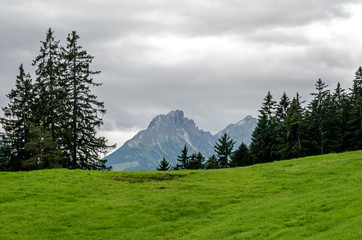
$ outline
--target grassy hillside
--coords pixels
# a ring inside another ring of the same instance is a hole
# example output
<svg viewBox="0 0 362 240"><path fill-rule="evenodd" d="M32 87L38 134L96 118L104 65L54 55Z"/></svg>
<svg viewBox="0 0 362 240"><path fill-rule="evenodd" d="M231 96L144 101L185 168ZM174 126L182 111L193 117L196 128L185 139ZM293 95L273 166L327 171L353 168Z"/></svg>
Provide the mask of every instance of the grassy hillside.
<svg viewBox="0 0 362 240"><path fill-rule="evenodd" d="M106 172L71 170L51 170L11 173L0 173L0 239L209 239L362 239L362 151L320 156L233 169L165 172Z"/></svg>

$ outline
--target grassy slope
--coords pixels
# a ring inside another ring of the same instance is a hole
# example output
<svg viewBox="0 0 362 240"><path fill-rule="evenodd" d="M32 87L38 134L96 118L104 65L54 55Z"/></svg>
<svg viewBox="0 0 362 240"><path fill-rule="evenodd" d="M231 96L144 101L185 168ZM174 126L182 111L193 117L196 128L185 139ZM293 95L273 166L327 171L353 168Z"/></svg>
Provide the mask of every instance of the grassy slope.
<svg viewBox="0 0 362 240"><path fill-rule="evenodd" d="M71 170L49 170L13 173L0 173L0 239L209 239L362 239L362 151L333 155L318 156L235 169L188 171L178 171L169 173L149 172L106 172ZM168 179L167 174L185 175L171 180L159 181L154 177Z"/></svg>

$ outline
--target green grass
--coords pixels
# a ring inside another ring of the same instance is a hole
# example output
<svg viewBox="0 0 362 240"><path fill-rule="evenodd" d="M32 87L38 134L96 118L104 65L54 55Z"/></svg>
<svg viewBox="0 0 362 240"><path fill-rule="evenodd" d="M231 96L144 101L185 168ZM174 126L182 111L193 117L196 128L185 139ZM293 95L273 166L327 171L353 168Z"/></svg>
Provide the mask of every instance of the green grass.
<svg viewBox="0 0 362 240"><path fill-rule="evenodd" d="M362 240L362 151L339 154L333 154L232 169L162 172L107 172L72 170L61 169L11 173L0 172L0 239L208 239L355 239Z"/></svg>

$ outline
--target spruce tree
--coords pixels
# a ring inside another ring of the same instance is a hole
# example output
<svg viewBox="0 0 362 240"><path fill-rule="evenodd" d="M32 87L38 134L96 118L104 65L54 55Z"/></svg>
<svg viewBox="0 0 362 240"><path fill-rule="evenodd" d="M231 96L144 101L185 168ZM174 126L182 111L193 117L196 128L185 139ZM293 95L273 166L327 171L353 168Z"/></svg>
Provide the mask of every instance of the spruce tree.
<svg viewBox="0 0 362 240"><path fill-rule="evenodd" d="M260 113L257 125L252 134L252 142L250 146L250 153L254 163L263 163L273 161L279 159L277 140L278 136L278 127L277 120L275 115L276 103L273 98L270 92L268 92L262 104L261 110L259 110Z"/></svg>
<svg viewBox="0 0 362 240"><path fill-rule="evenodd" d="M331 134L334 134L334 139L336 148L335 151L337 152L341 152L347 150L348 146L348 141L347 137L349 117L350 107L348 96L344 89L341 86L338 82L337 86L332 95L332 100L334 104L335 108L335 117L336 119L334 127L335 131Z"/></svg>
<svg viewBox="0 0 362 240"><path fill-rule="evenodd" d="M248 146L244 143L242 143L238 148L238 149L233 152L232 155L230 165L232 167L247 166L252 164L250 160Z"/></svg>
<svg viewBox="0 0 362 240"><path fill-rule="evenodd" d="M62 119L62 114L66 111L65 106L65 99L66 95L64 85L62 81L61 62L61 53L59 43L59 41L55 40L54 31L49 28L46 34L46 39L40 43L42 43L39 54L33 61L32 65L36 67L36 77L34 87L35 98L34 99L33 120L36 125L42 125L45 129L50 131L53 138L60 143L62 139L61 126L60 122Z"/></svg>
<svg viewBox="0 0 362 240"><path fill-rule="evenodd" d="M163 158L160 162L158 167L157 168L158 171L167 171L171 169L171 165L170 164L165 158L164 156Z"/></svg>
<svg viewBox="0 0 362 240"><path fill-rule="evenodd" d="M218 142L214 145L214 149L217 157L218 162L220 167L223 168L229 167L229 163L230 161L231 155L235 142L234 140L230 138L230 136L226 133L224 133L218 140Z"/></svg>
<svg viewBox="0 0 362 240"><path fill-rule="evenodd" d="M355 78L353 81L353 87L349 90L351 90L350 97L350 109L348 125L348 130L347 135L348 141L348 145L349 150L358 150L362 149L362 67L359 67L355 74Z"/></svg>
<svg viewBox="0 0 362 240"><path fill-rule="evenodd" d="M308 122L308 133L310 140L309 140L311 144L309 150L310 150L309 154L324 154L327 142L326 134L327 135L328 128L326 127L327 123L325 123L329 120L327 115L328 109L328 105L327 100L329 97L330 92L327 88L329 86L320 79L318 79L315 85L317 92L310 94L315 97L308 106L308 112L306 121ZM315 147L313 150L313 145Z"/></svg>
<svg viewBox="0 0 362 240"><path fill-rule="evenodd" d="M7 171L11 170L11 165L10 167L11 159L11 150L7 140L4 133L0 133L0 171Z"/></svg>
<svg viewBox="0 0 362 240"><path fill-rule="evenodd" d="M25 145L25 151L28 157L22 163L22 169L27 170L32 170L50 168L58 168L62 166L62 156L61 158L62 153L57 148L57 144L53 139L49 130L45 130L43 126L35 126L34 124L30 124L29 133L29 137L28 141Z"/></svg>
<svg viewBox="0 0 362 240"><path fill-rule="evenodd" d="M188 167L190 156L188 156L188 149L186 145L184 145L184 147L182 151L181 150L181 155L177 156L177 161L175 169L176 170L184 169Z"/></svg>
<svg viewBox="0 0 362 240"><path fill-rule="evenodd" d="M31 113L31 109L33 105L33 91L32 80L29 73L26 74L24 70L22 63L19 68L19 74L16 79L15 89L12 89L10 93L7 96L10 102L7 106L3 108L4 116L1 120L2 125L5 131L5 138L9 142L7 143L11 150L11 158L9 163L11 170L17 171L21 169L21 162L25 160L26 156L24 149L24 147L28 139L29 127L29 123L32 117Z"/></svg>
<svg viewBox="0 0 362 240"><path fill-rule="evenodd" d="M107 152L114 146L107 146L107 140L103 137L96 137L97 131L104 123L100 115L104 114L106 110L103 102L97 100L97 96L91 93L92 88L102 85L94 82L93 77L101 72L89 70L94 57L88 54L78 43L79 36L75 30L67 36L67 46L63 49L62 58L64 59L63 68L63 75L66 83L67 108L63 118L69 121L62 122L64 131L62 134L64 137L64 143L70 168L95 169L107 169L105 163L107 162L100 157Z"/></svg>
<svg viewBox="0 0 362 240"><path fill-rule="evenodd" d="M215 155L216 154L214 154L210 156L206 162L204 166L206 170L207 169L216 169L220 168L219 164Z"/></svg>
<svg viewBox="0 0 362 240"><path fill-rule="evenodd" d="M281 149L282 159L287 159L296 158L304 156L304 152L302 147L303 145L303 133L304 129L303 125L304 117L303 109L301 105L299 94L297 92L297 96L293 99L289 108L288 109L286 117L284 124L286 131L286 142L282 145Z"/></svg>
<svg viewBox="0 0 362 240"><path fill-rule="evenodd" d="M190 159L187 166L187 169L203 169L204 167L204 163L205 159L201 152L197 152L199 153L193 153L190 157Z"/></svg>

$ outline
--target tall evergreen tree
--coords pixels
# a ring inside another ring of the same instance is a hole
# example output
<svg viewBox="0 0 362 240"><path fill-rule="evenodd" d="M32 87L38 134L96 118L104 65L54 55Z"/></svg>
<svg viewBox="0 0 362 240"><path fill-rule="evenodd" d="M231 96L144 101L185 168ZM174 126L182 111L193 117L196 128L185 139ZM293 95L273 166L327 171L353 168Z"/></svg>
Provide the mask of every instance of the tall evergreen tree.
<svg viewBox="0 0 362 240"><path fill-rule="evenodd" d="M0 133L0 171L6 171L11 170L11 165L10 167L11 159L11 150L7 140L4 133Z"/></svg>
<svg viewBox="0 0 362 240"><path fill-rule="evenodd" d="M214 153L213 155L210 156L206 162L204 167L206 168L204 169L218 169L220 167L216 157Z"/></svg>
<svg viewBox="0 0 362 240"><path fill-rule="evenodd" d="M45 129L50 131L52 136L57 142L61 142L61 126L59 122L63 113L66 111L65 106L65 90L61 76L61 55L59 41L55 40L54 31L49 28L46 34L46 39L40 43L42 43L39 54L33 61L32 65L36 67L36 77L34 87L35 98L34 99L35 102L33 111L34 115L33 120L36 125L42 125Z"/></svg>
<svg viewBox="0 0 362 240"><path fill-rule="evenodd" d="M107 140L103 137L96 137L97 131L104 123L100 115L105 113L104 103L97 100L97 96L91 93L91 88L102 85L94 82L93 77L101 72L90 70L90 66L94 57L88 54L78 43L79 36L75 30L67 36L67 46L63 50L62 56L64 60L63 76L67 85L66 87L68 100L67 105L66 116L62 119L68 119L69 123L63 122L65 131L63 134L64 138L64 143L70 168L95 169L106 169L105 165L106 161L101 159L101 156L110 150L113 146L107 146Z"/></svg>
<svg viewBox="0 0 362 240"><path fill-rule="evenodd" d="M309 129L308 132L311 144L309 150L311 150L310 154L324 154L327 142L326 134L328 129L326 127L328 119L327 115L328 109L328 105L327 100L329 97L330 92L327 88L329 86L320 79L318 79L315 85L317 92L310 94L315 97L308 106L308 110L307 119ZM312 149L312 146L315 146L315 149Z"/></svg>
<svg viewBox="0 0 362 240"><path fill-rule="evenodd" d="M29 74L26 74L24 70L22 63L19 68L19 74L16 79L16 85L7 96L10 102L7 106L3 108L4 116L1 120L2 125L5 131L5 137L8 141L8 145L11 150L10 169L16 171L21 169L21 162L25 160L26 156L25 154L24 147L28 139L29 127L29 123L32 117L31 114L31 108L33 104L33 93L32 80Z"/></svg>
<svg viewBox="0 0 362 240"><path fill-rule="evenodd" d="M333 132L335 144L334 144L336 148L335 149L336 152L341 152L347 150L348 146L348 141L347 137L348 127L350 107L348 96L344 89L341 87L340 83L338 83L336 88L333 93L332 98L335 107L335 111L334 115L336 120L333 127L335 131Z"/></svg>
<svg viewBox="0 0 362 240"><path fill-rule="evenodd" d="M199 153L194 153L190 156L190 160L188 165L187 168L188 169L203 169L204 167L204 163L205 159L201 152L197 152Z"/></svg>
<svg viewBox="0 0 362 240"><path fill-rule="evenodd" d="M252 142L250 146L250 153L254 163L261 163L273 161L279 159L277 141L278 133L278 129L277 120L275 115L276 103L273 98L270 92L268 92L265 98L261 108L259 117L257 125L252 134Z"/></svg>
<svg viewBox="0 0 362 240"><path fill-rule="evenodd" d="M214 145L214 149L216 153L216 154L219 164L220 167L223 168L229 167L229 163L231 158L231 155L235 142L234 140L230 138L230 137L227 133L223 133L225 134L219 138L217 143Z"/></svg>
<svg viewBox="0 0 362 240"><path fill-rule="evenodd" d="M252 164L251 160L250 162L249 151L248 146L244 143L242 143L238 148L238 149L234 151L232 155L231 160L230 166L232 167L247 166Z"/></svg>
<svg viewBox="0 0 362 240"><path fill-rule="evenodd" d="M50 168L58 168L62 166L62 159L61 157L62 153L57 149L57 145L51 136L51 132L44 129L43 126L35 126L34 124L30 124L29 133L29 138L25 146L25 150L28 157L22 163L22 169L27 170L32 170Z"/></svg>
<svg viewBox="0 0 362 240"><path fill-rule="evenodd" d="M184 169L188 167L190 156L188 156L188 149L186 145L184 145L184 147L182 151L181 150L181 155L177 156L177 161L175 169L176 170Z"/></svg>
<svg viewBox="0 0 362 240"><path fill-rule="evenodd" d="M349 150L358 150L362 149L362 67L359 67L355 74L355 78L353 81L353 87L351 88L350 101L350 106L351 104L350 110L348 126L348 140Z"/></svg>
<svg viewBox="0 0 362 240"><path fill-rule="evenodd" d="M304 152L302 147L303 139L303 117L304 119L303 109L301 105L299 94L297 92L297 96L293 99L289 108L288 109L285 121L283 126L285 127L287 135L286 136L286 140L285 144L281 148L282 159L287 159L300 157L304 156Z"/></svg>
<svg viewBox="0 0 362 240"><path fill-rule="evenodd" d="M169 171L171 168L170 162L166 160L166 159L164 156L163 158L160 162L158 167L157 168L158 171Z"/></svg>

